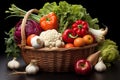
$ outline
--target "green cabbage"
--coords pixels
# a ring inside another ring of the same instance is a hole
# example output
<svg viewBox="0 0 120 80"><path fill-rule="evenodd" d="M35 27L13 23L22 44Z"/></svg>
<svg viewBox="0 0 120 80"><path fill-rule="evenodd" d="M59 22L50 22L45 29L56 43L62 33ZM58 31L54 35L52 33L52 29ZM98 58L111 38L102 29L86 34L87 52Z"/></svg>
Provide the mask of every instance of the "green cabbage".
<svg viewBox="0 0 120 80"><path fill-rule="evenodd" d="M102 51L101 55L105 63L106 62L113 62L118 59L119 55L119 51L115 48L114 49L114 45L113 48L108 46L107 48Z"/></svg>
<svg viewBox="0 0 120 80"><path fill-rule="evenodd" d="M109 39L104 40L106 41L101 42L98 46L98 50L101 50L101 57L102 57L104 62L106 62L110 63L115 61L118 60L119 56L119 52L117 44L113 41Z"/></svg>

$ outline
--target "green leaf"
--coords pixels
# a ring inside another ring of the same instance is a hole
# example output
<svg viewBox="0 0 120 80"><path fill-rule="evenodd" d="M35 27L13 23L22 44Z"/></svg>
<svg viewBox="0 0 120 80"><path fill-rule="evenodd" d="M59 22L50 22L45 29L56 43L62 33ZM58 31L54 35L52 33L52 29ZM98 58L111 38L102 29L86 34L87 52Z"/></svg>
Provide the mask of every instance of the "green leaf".
<svg viewBox="0 0 120 80"><path fill-rule="evenodd" d="M16 43L15 44L14 37L14 30L15 28L14 27L10 29L8 33L6 31L5 34L9 37L3 38L5 39L5 43L6 47L5 53L7 53L7 57L11 56L18 57L20 52L20 50Z"/></svg>

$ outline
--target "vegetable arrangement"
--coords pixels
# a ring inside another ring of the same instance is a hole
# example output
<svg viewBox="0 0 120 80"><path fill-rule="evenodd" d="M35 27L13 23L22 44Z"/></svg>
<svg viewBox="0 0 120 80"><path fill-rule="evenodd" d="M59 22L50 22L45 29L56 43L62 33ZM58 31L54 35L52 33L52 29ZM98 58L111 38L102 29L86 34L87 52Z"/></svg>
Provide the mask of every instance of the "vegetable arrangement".
<svg viewBox="0 0 120 80"><path fill-rule="evenodd" d="M48 2L44 4L44 6L40 9L39 10L33 9L39 14L35 14L31 13L28 20L27 20L25 28L26 40L27 45L36 49L46 48L50 49L63 48L68 48L81 47L92 44L97 43L98 43L96 50L99 51L89 56L88 57L86 60L82 60L82 62L88 62L92 67L89 66L89 72L90 70L91 68L95 66L95 69L98 71L102 71L105 70L106 68L105 67L106 63L103 68L103 70L102 69L98 67L98 69L96 66L100 65L101 62L109 63L109 64L117 60L118 60L119 53L117 44L113 41L109 39L105 39L105 35L106 35L108 31L108 27L105 27L105 29L100 28L100 27L98 24L98 19L96 18L93 19L82 5L72 4L70 4L65 1L60 1L58 5L56 2L48 3ZM16 56L12 54L18 53L18 55L20 51L18 47L15 47L20 44L21 44L21 25L22 19L27 12L27 11L21 9L16 6L17 5L12 4L8 11L7 9L6 12L11 14L7 17L14 17L12 16L20 17L20 21L11 29L9 33L5 33L10 36L7 38L5 38L6 49L6 53L7 53L14 56ZM37 68L38 69L34 69L33 74L38 72L39 69ZM78 69L78 67L74 69L79 73L82 72L77 70ZM26 67L26 72L28 72L28 74L30 69L28 69ZM12 48L14 48L14 51L11 51ZM99 61L98 58L101 57L101 58ZM30 65L33 63L31 61ZM32 68L33 66L33 65L31 66ZM31 72L30 72L31 74L33 73ZM88 71L86 71L87 72L88 74ZM98 65L97 63L98 61Z"/></svg>

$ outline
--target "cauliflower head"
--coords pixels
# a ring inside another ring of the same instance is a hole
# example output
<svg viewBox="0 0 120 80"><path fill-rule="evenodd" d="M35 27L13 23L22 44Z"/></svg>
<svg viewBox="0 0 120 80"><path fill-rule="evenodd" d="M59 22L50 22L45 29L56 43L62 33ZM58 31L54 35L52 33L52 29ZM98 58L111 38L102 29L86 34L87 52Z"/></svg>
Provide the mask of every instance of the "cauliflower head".
<svg viewBox="0 0 120 80"><path fill-rule="evenodd" d="M44 42L44 46L47 47L51 48L54 47L60 47L64 45L64 42L62 40L62 34L57 32L57 30L53 29L49 30L48 30L41 32L40 37Z"/></svg>

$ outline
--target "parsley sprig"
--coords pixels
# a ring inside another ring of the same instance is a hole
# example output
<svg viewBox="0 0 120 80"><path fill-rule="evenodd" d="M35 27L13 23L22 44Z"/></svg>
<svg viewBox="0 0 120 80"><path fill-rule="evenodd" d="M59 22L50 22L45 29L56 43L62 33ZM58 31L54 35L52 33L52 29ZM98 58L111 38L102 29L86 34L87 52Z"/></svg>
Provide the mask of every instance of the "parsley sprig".
<svg viewBox="0 0 120 80"><path fill-rule="evenodd" d="M5 43L6 47L5 53L7 53L7 57L11 56L16 57L18 57L20 52L20 49L17 45L14 40L14 29L16 28L12 27L14 28L11 28L9 32L5 32L5 34L9 37L3 38L5 39Z"/></svg>

